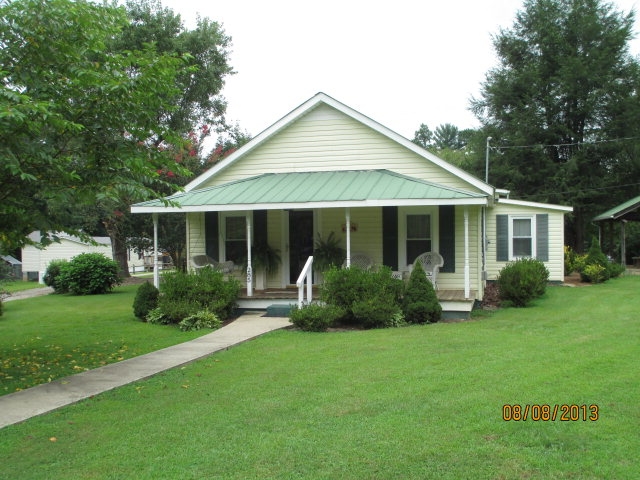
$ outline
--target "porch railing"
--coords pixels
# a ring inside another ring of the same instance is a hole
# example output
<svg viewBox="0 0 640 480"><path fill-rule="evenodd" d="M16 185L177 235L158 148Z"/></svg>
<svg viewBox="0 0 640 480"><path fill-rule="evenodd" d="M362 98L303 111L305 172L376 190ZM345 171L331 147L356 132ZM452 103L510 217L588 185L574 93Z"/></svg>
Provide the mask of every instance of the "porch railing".
<svg viewBox="0 0 640 480"><path fill-rule="evenodd" d="M301 308L305 302L304 295L304 285L306 279L306 288L307 296L306 303L310 303L312 299L312 274L313 256L309 256L304 266L300 275L297 280L296 285L298 288L298 307Z"/></svg>

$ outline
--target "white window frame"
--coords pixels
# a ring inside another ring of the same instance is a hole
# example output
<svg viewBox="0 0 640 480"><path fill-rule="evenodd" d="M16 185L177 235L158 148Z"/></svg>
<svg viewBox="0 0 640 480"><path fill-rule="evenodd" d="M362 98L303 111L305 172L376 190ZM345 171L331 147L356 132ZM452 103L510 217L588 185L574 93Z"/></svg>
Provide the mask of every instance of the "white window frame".
<svg viewBox="0 0 640 480"><path fill-rule="evenodd" d="M222 212L219 216L219 230L220 234L219 249L219 253L221 261L227 261L229 260L238 261L238 259L231 259L227 258L226 250L227 234L226 219L232 217L242 217L244 224L246 233L246 222L247 212L242 211L240 212ZM253 225L253 212L249 212L251 224ZM251 240L253 243L253 227L251 230ZM246 237L245 239L245 250L246 248Z"/></svg>
<svg viewBox="0 0 640 480"><path fill-rule="evenodd" d="M439 244L438 245L439 233L439 210L437 206L420 206L416 207L399 207L398 216L398 264L400 271L410 271L411 265L407 263L407 217L410 215L428 215L430 219L431 251L438 252Z"/></svg>
<svg viewBox="0 0 640 480"><path fill-rule="evenodd" d="M508 235L509 257L510 262L523 258L537 258L536 246L537 242L536 233L536 216L532 214L530 215L510 215L508 223ZM527 237L514 237L514 229L513 225L515 220L529 220L531 227L531 256L515 256L513 250L513 244L514 238L529 238Z"/></svg>

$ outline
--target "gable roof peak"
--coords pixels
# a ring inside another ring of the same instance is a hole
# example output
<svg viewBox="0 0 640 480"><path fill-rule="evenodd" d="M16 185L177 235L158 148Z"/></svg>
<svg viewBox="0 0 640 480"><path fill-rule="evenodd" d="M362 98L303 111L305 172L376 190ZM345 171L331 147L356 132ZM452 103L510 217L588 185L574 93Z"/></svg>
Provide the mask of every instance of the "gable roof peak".
<svg viewBox="0 0 640 480"><path fill-rule="evenodd" d="M185 191L190 191L197 188L219 172L233 164L239 159L259 146L292 123L322 104L327 105L361 123L410 150L427 160L446 170L487 194L494 195L493 187L465 171L445 161L381 124L335 99L323 92L318 92L312 97L298 106L259 134L246 144L202 174L185 186Z"/></svg>

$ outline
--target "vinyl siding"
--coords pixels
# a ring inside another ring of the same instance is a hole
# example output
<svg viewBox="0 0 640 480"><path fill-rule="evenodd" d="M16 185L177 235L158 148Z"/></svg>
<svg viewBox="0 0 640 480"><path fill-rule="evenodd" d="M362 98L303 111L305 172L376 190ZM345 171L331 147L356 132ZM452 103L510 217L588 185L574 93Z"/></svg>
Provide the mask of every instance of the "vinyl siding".
<svg viewBox="0 0 640 480"><path fill-rule="evenodd" d="M382 264L382 209L374 206L369 208L354 208L350 209L351 221L356 227L356 231L351 233L351 253L363 253L371 257L374 264ZM438 283L440 289L464 289L464 207L460 206L456 208L455 273L440 273ZM483 289L481 277L481 252L480 247L481 225L480 208L469 206L469 248L471 289L482 293ZM341 208L317 210L316 239L319 233L325 239L332 231L339 240L342 247L346 249L346 234L341 228L346 223L345 210ZM282 265L286 265L287 240L283 226L283 211L269 210L267 220L268 241L271 246L280 250ZM190 256L200 254L205 250L204 222L202 213L188 214L189 221L188 225ZM267 277L267 288L279 288L287 283L282 271ZM438 236L437 217L432 220L434 228L433 235ZM241 282L245 281L243 274L235 274Z"/></svg>
<svg viewBox="0 0 640 480"><path fill-rule="evenodd" d="M487 254L487 271L489 280L494 280L498 277L499 271L509 262L496 260L497 252L497 248L496 215L525 215L548 214L548 261L544 262L550 273L550 281L564 281L564 213L552 210L525 206L511 205L506 205L498 203L496 206L488 210L487 223L487 231L489 242Z"/></svg>
<svg viewBox="0 0 640 480"><path fill-rule="evenodd" d="M188 213L187 218L188 256L189 258L197 255L204 255L206 252L206 238L205 229L204 212L199 212L197 213Z"/></svg>
<svg viewBox="0 0 640 480"><path fill-rule="evenodd" d="M477 190L453 174L423 158L363 124L326 105L320 105L272 137L266 142L211 178L205 186L214 186L264 173L275 173L313 171L388 169L398 173L450 187L463 189L476 192Z"/></svg>

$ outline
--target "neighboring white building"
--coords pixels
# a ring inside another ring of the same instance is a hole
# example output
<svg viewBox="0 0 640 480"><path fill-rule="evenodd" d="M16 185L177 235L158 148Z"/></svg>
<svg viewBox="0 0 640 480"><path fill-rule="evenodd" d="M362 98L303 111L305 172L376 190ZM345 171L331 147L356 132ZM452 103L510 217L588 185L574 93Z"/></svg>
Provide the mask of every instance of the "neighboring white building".
<svg viewBox="0 0 640 480"><path fill-rule="evenodd" d="M32 245L25 246L22 250L22 271L24 280L39 280L42 284L44 275L49 264L53 260L68 260L82 253L100 253L104 255L108 258L112 258L111 242L109 237L92 237L99 245L92 245L85 242L76 237L62 233L56 234L60 240L49 245L45 248L38 248ZM33 242L40 242L40 232L34 232L28 236Z"/></svg>

